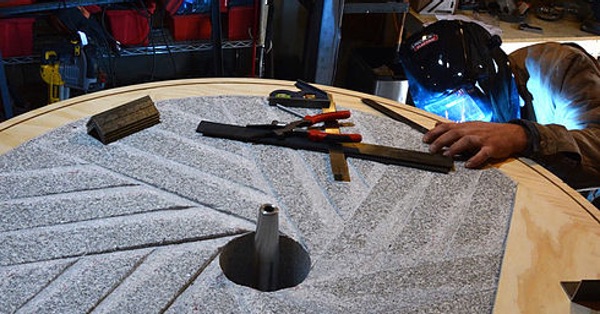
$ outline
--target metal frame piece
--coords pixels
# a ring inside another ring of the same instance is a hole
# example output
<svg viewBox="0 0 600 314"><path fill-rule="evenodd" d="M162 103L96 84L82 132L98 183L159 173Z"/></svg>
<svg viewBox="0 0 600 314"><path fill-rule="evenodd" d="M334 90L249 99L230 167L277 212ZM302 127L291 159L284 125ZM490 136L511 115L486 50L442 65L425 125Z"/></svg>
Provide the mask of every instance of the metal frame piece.
<svg viewBox="0 0 600 314"><path fill-rule="evenodd" d="M270 38L268 38L268 32L270 25L272 17L272 12L273 4L272 0L259 0L259 20L257 34L258 32L258 38L256 39L257 61L258 77L264 77L265 65L267 46L270 42Z"/></svg>
<svg viewBox="0 0 600 314"><path fill-rule="evenodd" d="M319 40L315 78L315 82L331 85L333 82L336 69L337 59L341 37L341 29L342 17L341 13L344 6L344 0L325 0L322 7L323 13L320 32L319 33Z"/></svg>
<svg viewBox="0 0 600 314"><path fill-rule="evenodd" d="M212 39L213 57L215 76L223 76L224 70L223 57L222 44L223 46L221 27L221 21L220 4L219 0L211 0L211 9Z"/></svg>
<svg viewBox="0 0 600 314"><path fill-rule="evenodd" d="M319 84L332 85L336 70L338 53L341 40L341 29L343 14L350 14L385 13L406 13L409 9L408 3L402 2L372 3L351 3L345 4L345 0L316 0L313 4L309 6L302 2L309 10L309 27L305 44L304 55L304 75L306 80L314 81Z"/></svg>
<svg viewBox="0 0 600 314"><path fill-rule="evenodd" d="M13 117L12 100L10 96L7 82L1 50L0 51L0 95L2 96L2 100L4 111L4 116L7 120Z"/></svg>

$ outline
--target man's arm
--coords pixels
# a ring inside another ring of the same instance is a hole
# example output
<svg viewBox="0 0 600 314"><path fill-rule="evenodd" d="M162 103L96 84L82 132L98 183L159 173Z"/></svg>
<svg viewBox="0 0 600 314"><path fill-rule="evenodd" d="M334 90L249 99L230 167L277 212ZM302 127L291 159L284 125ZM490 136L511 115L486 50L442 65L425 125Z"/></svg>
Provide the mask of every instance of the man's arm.
<svg viewBox="0 0 600 314"><path fill-rule="evenodd" d="M564 126L555 124L541 125L537 123L527 122L535 128L539 136L538 145L530 154L524 155L538 162L576 189L596 186L600 186L600 125L594 124L588 124L586 128L579 130L568 130Z"/></svg>
<svg viewBox="0 0 600 314"><path fill-rule="evenodd" d="M430 144L430 151L435 153L440 152L447 156L467 155L471 156L464 165L469 168L477 168L483 166L488 160L500 160L510 157L525 156L537 161L575 189L593 186L600 186L600 127L589 127L583 130L568 130L560 125L541 125L533 122L521 120L516 120L511 123L467 122L461 123L439 123L423 136L423 142Z"/></svg>

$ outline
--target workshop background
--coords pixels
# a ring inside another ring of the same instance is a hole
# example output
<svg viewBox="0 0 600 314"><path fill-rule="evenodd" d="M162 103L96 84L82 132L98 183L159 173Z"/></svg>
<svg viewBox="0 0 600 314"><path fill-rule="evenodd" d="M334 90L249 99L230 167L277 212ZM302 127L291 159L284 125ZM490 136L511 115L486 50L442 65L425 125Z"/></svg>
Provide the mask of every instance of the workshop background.
<svg viewBox="0 0 600 314"><path fill-rule="evenodd" d="M400 1L254 0L109 0L83 1L0 0L0 84L1 102L0 121L56 101L99 90L140 83L183 78L222 77L260 77L291 80L302 79L311 82L322 83L370 93L407 103L407 84L394 53L402 39L423 25L411 13L421 14L434 2L425 0ZM453 13L458 9L491 14L502 19L522 17L533 10L549 19L570 15L587 23L587 31L599 35L598 18L588 16L599 12L600 0L531 1L495 0L442 0L436 10L448 10ZM315 27L317 21L327 30L330 25L339 25L339 43L319 42L321 29ZM323 7L336 4L344 6L342 17L334 16L331 24ZM357 14L344 14L353 3ZM264 25L260 16L268 16ZM410 5L411 14L406 14ZM86 33L83 38L78 32Z"/></svg>

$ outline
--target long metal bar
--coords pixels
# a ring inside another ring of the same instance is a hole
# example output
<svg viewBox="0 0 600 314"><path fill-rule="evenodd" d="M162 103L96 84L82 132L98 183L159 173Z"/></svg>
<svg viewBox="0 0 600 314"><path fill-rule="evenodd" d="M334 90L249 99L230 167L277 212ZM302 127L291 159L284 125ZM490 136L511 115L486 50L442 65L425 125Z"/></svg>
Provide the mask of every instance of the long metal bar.
<svg viewBox="0 0 600 314"><path fill-rule="evenodd" d="M316 71L314 81L319 84L332 85L334 80L337 63L337 59L341 37L341 29L342 15L344 4L344 0L324 0L322 3L322 19L319 32L318 50L316 64Z"/></svg>
<svg viewBox="0 0 600 314"><path fill-rule="evenodd" d="M333 175L334 181L340 181L347 182L351 181L348 164L345 155L341 149L336 147L333 147L329 149L330 164ZM326 95L330 101L330 106L327 108L323 108L323 113L333 112L337 111L335 103L331 94ZM330 133L336 134L340 134L339 124L335 123L335 125L327 126L325 132Z"/></svg>
<svg viewBox="0 0 600 314"><path fill-rule="evenodd" d="M371 99L366 98L362 98L361 101L365 104L372 108L389 117L393 119L402 123L406 124L412 128L424 134L430 131L425 127L403 116L397 112L392 110L377 102Z"/></svg>
<svg viewBox="0 0 600 314"><path fill-rule="evenodd" d="M214 65L215 77L223 76L224 70L223 60L222 39L221 23L220 2L219 0L211 0L211 13L212 35L213 61Z"/></svg>
<svg viewBox="0 0 600 314"><path fill-rule="evenodd" d="M259 16L258 31L258 38L257 42L258 58L257 64L258 72L258 77L264 77L266 48L268 44L267 33L269 27L270 21L270 11L273 5L271 0L260 0L259 8L260 10Z"/></svg>
<svg viewBox="0 0 600 314"><path fill-rule="evenodd" d="M331 147L335 147L341 149L347 157L352 157L379 162L416 168L431 171L446 173L450 172L453 168L453 159L439 154L433 154L425 152L408 150L393 147L362 143L343 143L339 144L324 142L318 142L312 141L304 137L287 137L282 139L272 136L272 130L217 123L206 121L201 121L196 131L206 136L229 139L260 144L280 146L328 153Z"/></svg>
<svg viewBox="0 0 600 314"><path fill-rule="evenodd" d="M27 5L21 5L17 6L0 8L0 16L6 16L19 14L30 13L53 10L76 7L78 6L95 5L99 5L116 3L133 2L137 0L71 0L69 1L62 1L50 2L38 3Z"/></svg>

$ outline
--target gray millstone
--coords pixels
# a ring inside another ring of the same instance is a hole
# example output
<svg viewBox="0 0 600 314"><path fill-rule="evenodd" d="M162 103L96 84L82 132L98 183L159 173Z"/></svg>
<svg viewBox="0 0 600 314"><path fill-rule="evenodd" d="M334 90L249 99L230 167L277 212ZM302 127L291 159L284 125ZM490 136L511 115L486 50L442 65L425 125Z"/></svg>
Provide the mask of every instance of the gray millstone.
<svg viewBox="0 0 600 314"><path fill-rule="evenodd" d="M459 161L452 172L445 174L348 158L351 182L334 182L327 154L205 137L195 131L200 120L242 125L296 120L294 116L268 104L266 97L223 96L186 98L157 102L161 123L107 145L86 134L86 118L39 136L0 157L0 313L457 313L492 313L516 187L515 183L496 169L468 170ZM310 271L306 279L296 286L266 293L232 282L219 266L219 254L229 241L255 230L258 208L267 202L280 208L280 232L302 246L310 257ZM363 134L363 142L427 152L419 132L388 118L352 111L351 125L341 131ZM318 110L297 108L303 114L317 114Z"/></svg>

